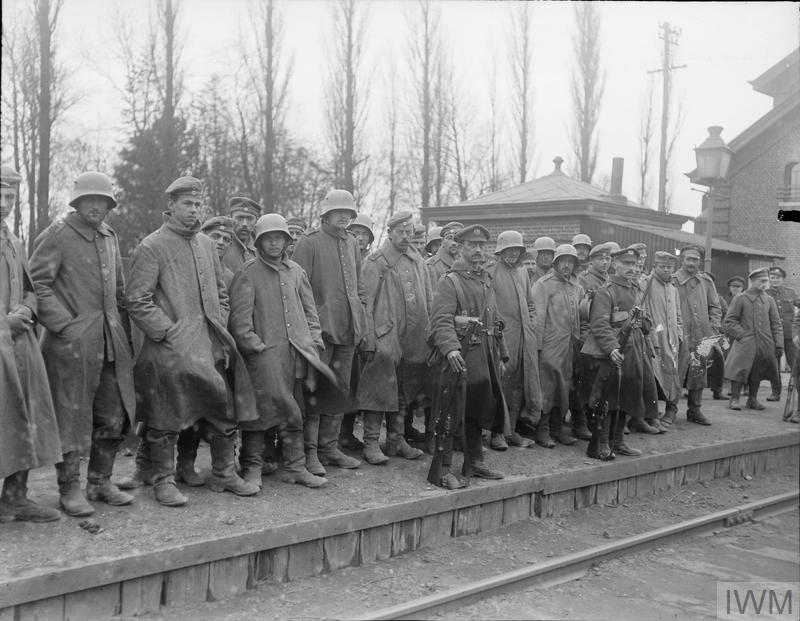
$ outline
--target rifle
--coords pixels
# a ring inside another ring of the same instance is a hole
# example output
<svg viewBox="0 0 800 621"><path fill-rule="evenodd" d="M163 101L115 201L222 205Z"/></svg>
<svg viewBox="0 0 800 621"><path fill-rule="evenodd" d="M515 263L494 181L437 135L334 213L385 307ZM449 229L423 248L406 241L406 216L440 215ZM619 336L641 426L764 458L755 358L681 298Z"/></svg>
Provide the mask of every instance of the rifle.
<svg viewBox="0 0 800 621"><path fill-rule="evenodd" d="M789 421L792 417L794 408L793 403L795 395L795 381L794 372L790 375L787 392L782 421ZM794 364L800 363L800 356L797 356Z"/></svg>
<svg viewBox="0 0 800 621"><path fill-rule="evenodd" d="M449 367L449 362L445 358L442 364L446 365L440 370L440 379L448 375L448 379L435 404L437 406L433 412L431 421L434 429L435 448L427 479L431 483L437 486L441 486L442 468L442 462L445 450L445 444L448 439L452 440L454 428L463 439L463 407L454 413L455 408L459 403L463 404L463 400L458 400L459 392L463 393L466 376L465 372L456 373ZM465 345L461 350L465 352L469 347L475 333L483 324L479 320L470 318L468 322L466 329L460 340ZM468 459L464 458L464 472L468 486L470 476ZM452 442L448 450L452 451ZM455 421L454 416L458 417Z"/></svg>
<svg viewBox="0 0 800 621"><path fill-rule="evenodd" d="M608 414L609 397L615 384L610 381L613 373L616 373L617 402L619 399L619 393L621 389L621 368L612 363L602 366L595 380L592 392L593 396L598 390L600 394L588 411L587 418L592 426L592 437L587 448L587 455L594 458L598 458L599 435L605 418ZM636 305L629 313L629 315L618 334L619 350L621 354L624 350L634 328L640 327L644 309ZM607 459L613 459L613 452Z"/></svg>

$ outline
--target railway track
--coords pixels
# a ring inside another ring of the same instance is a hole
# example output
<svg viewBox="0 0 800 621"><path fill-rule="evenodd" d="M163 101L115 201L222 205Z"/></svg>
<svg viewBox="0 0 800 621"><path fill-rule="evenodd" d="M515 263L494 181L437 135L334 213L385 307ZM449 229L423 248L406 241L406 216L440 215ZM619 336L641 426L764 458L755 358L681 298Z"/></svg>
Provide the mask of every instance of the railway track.
<svg viewBox="0 0 800 621"><path fill-rule="evenodd" d="M458 609L486 598L535 586L551 586L580 578L593 566L603 561L662 545L672 540L705 533L792 510L800 504L800 492L792 491L636 535L474 582L452 589L378 610L369 611L356 618L360 621L398 619L418 619Z"/></svg>

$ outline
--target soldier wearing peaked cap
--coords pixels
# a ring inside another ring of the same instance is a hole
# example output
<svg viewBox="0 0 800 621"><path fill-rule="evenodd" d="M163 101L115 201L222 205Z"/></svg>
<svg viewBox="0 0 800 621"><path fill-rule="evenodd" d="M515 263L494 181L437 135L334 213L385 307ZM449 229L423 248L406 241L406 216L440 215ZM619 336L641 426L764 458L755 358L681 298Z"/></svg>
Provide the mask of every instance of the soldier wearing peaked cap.
<svg viewBox="0 0 800 621"><path fill-rule="evenodd" d="M204 221L201 227L201 232L203 233L214 241L220 262L233 242L235 222L232 218L224 216L214 216ZM229 287L233 278L233 272L226 266L222 263L224 283Z"/></svg>
<svg viewBox="0 0 800 621"><path fill-rule="evenodd" d="M463 224L459 222L449 222L441 229L441 245L435 255L434 255L427 260L427 267L431 282L434 288L440 279L452 266L458 255L459 249L459 244L456 240L456 234L463 228Z"/></svg>
<svg viewBox="0 0 800 621"><path fill-rule="evenodd" d="M591 249L589 253L589 262L586 270L578 275L578 282L584 289L585 295L590 295L606 282L608 275L608 269L611 263L611 259L609 247L604 244L598 244ZM586 318L588 321L588 304L585 305Z"/></svg>
<svg viewBox="0 0 800 621"><path fill-rule="evenodd" d="M307 228L307 224L304 218L294 216L292 217L286 218L287 226L292 239L285 252L288 259L292 258L295 246L297 241L305 232Z"/></svg>
<svg viewBox="0 0 800 621"><path fill-rule="evenodd" d="M234 274L245 262L257 257L253 243L253 233L256 221L261 214L262 208L256 201L246 197L231 197L229 201L228 215L235 221L233 241L223 258L223 262Z"/></svg>
<svg viewBox="0 0 800 621"><path fill-rule="evenodd" d="M783 338L783 329L775 300L765 292L769 286L769 278L766 268L753 270L749 275L749 287L744 293L735 297L725 318L725 334L734 340L725 364L725 378L731 381L731 395L729 407L733 410L741 410L739 400L742 388L746 384L748 388L748 398L744 407L762 411L764 407L756 398L761 379L768 379L774 384L779 373L778 362L782 354Z"/></svg>
<svg viewBox="0 0 800 621"><path fill-rule="evenodd" d="M84 172L76 178L70 203L74 211L45 229L36 240L31 261L31 276L37 292L39 321L46 330L41 344L58 421L63 461L56 466L61 506L68 515L88 516L95 511L86 500L100 500L112 505L127 505L134 499L110 481L117 451L134 414L135 402L129 327L125 317L124 278L116 233L105 223L106 216L116 205L111 178L101 172ZM79 475L80 451L90 450L86 497L80 492Z"/></svg>
<svg viewBox="0 0 800 621"><path fill-rule="evenodd" d="M423 259L426 258L425 250L426 242L426 234L427 232L426 227L419 223L414 225L413 237L411 241L412 246L420 255Z"/></svg>
<svg viewBox="0 0 800 621"><path fill-rule="evenodd" d="M791 326L794 315L794 302L797 298L797 294L794 289L785 286L784 281L786 274L785 270L778 266L772 266L768 270L770 285L767 292L775 301L781 319L784 338L783 345L783 353L785 353L788 366L793 369L796 362L797 351L791 338ZM776 401L780 399L782 387L780 374L778 374L777 381L772 384L772 394L767 397L767 401Z"/></svg>

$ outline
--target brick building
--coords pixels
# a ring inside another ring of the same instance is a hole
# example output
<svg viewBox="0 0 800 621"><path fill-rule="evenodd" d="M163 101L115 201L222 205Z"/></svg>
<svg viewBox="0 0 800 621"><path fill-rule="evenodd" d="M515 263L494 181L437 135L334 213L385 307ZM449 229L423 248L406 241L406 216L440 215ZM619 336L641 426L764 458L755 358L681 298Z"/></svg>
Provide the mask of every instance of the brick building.
<svg viewBox="0 0 800 621"><path fill-rule="evenodd" d="M563 158L555 157L553 172L518 186L494 192L450 206L422 209L423 220L441 225L449 221L459 221L465 224L482 224L490 230L493 239L503 230L519 230L529 248L537 237L550 236L558 243L569 243L574 235L580 232L588 234L595 243L614 240L622 246L638 242L646 243L651 257L656 250L674 251L691 242L704 247L705 237L680 230L691 218L686 215L661 213L631 202L621 194L623 161L619 157L614 160L610 192L570 177L562 171ZM746 275L753 265L770 264L783 258L775 252L752 248L722 239L714 239L712 244L713 270L720 285L733 275Z"/></svg>
<svg viewBox="0 0 800 621"><path fill-rule="evenodd" d="M711 202L713 209L713 237L761 249L768 252L785 256L785 261L777 261L787 272L787 284L798 288L800 283L800 223L778 221L778 210L800 210L800 50L795 50L750 83L757 92L773 98L773 108L728 143L732 153L726 182L714 187L710 194L703 197L703 209ZM705 234L705 215L696 219L696 233ZM694 172L688 174L690 180L697 181Z"/></svg>

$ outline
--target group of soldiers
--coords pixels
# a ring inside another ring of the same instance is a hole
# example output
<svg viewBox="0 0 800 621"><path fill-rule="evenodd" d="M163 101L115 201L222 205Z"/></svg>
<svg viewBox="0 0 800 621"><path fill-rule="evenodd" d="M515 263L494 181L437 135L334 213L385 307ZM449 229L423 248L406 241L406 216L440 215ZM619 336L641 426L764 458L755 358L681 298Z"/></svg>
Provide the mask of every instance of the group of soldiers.
<svg viewBox="0 0 800 621"><path fill-rule="evenodd" d="M452 222L426 231L407 210L389 216L383 243L375 249L373 224L346 190L331 190L321 204L319 228L307 230L304 220L266 213L249 197L230 198L229 215L200 220L204 206L202 181L192 177L179 177L165 189L164 223L137 245L125 270L116 235L104 219L117 204L111 179L101 172L84 172L75 181L68 214L37 236L30 259L5 223L17 198L20 174L3 166L0 229L0 347L3 411L0 438L0 520L51 521L61 512L27 498L28 470L55 463L60 508L71 517L92 515L94 502L125 506L135 499L128 491L148 484L162 506L183 506L188 500L176 483L251 496L260 492L263 475L279 471L282 480L316 489L327 484L328 467L355 469L363 463L385 465L392 455L415 460L427 451L435 456L429 480L449 490L465 486L470 476L499 480L504 475L486 463L484 443L494 450L590 440L588 455L600 459L642 454L625 443L624 432L664 433L675 421L683 387L688 389L687 420L704 425L712 424L700 407L712 354L697 346L724 332L735 341L723 365L731 385L730 407L738 410L742 386L748 385L747 408L763 409L755 395L761 378L773 381L773 397L780 398L779 358L799 344L795 295L777 280L777 268L752 271L747 289L731 299L726 314L711 277L700 270L702 249L687 245L679 256L657 251L649 273L645 244L621 248L613 242L594 245L584 233L559 246L548 236L536 239L529 254L520 232L501 232L489 257L490 232L483 226ZM128 431L139 437L133 474L112 480L115 457ZM211 474L204 478L194 465L201 439L210 447ZM86 488L80 484L80 457L89 451ZM452 467L455 447L465 454L461 471ZM354 435L357 414L362 418L362 439ZM425 423L423 433L414 427L415 411Z"/></svg>

